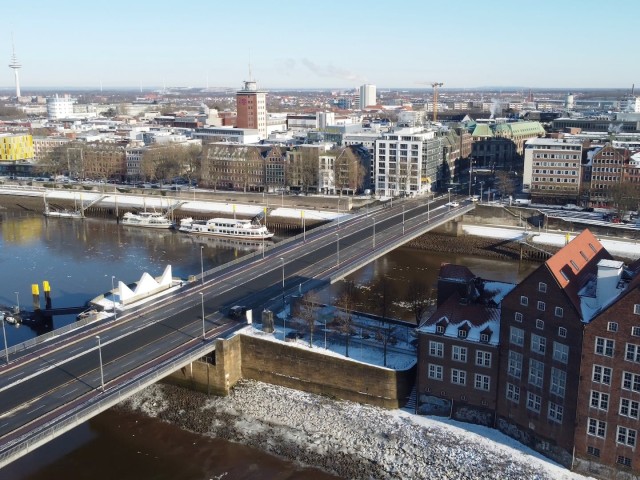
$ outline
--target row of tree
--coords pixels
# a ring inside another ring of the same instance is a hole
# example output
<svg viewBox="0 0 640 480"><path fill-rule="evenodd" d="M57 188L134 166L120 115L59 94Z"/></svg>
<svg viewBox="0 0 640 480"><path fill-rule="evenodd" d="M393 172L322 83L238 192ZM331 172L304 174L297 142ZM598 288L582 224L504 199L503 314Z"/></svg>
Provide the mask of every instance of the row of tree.
<svg viewBox="0 0 640 480"><path fill-rule="evenodd" d="M388 347L397 343L397 324L390 321L389 316L392 303L397 297L393 283L390 279L383 277L372 285L367 296L351 281L344 281L335 301L335 310L331 319L324 318L327 328L343 336L345 340L345 354L348 358L351 336L355 334L358 327L361 331L363 338L374 338L382 345L384 366L387 365ZM309 341L309 347L313 347L314 333L321 320L320 315L321 303L317 292L311 291L304 295L296 320L296 328L300 329L308 335ZM408 301L417 326L420 322L423 316L435 303L434 292L423 283L413 281L408 290ZM362 311L365 304L378 306L373 313L379 317L378 326L373 326L369 323L360 325L355 322L355 312ZM377 299L372 303L369 299Z"/></svg>

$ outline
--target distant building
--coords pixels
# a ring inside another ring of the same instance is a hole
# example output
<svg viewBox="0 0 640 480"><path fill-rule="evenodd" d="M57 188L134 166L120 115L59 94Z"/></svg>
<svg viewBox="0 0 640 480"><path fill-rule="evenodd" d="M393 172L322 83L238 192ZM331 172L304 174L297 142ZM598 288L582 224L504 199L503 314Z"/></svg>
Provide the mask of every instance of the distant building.
<svg viewBox="0 0 640 480"><path fill-rule="evenodd" d="M33 139L31 135L25 134L0 134L0 161L5 162L16 162L34 159L34 154Z"/></svg>
<svg viewBox="0 0 640 480"><path fill-rule="evenodd" d="M613 206L614 202L611 193L612 188L621 184L625 176L625 167L628 163L630 158L630 151L623 148L615 148L611 145L607 144L593 155L591 159L591 181L589 195L589 202L591 206L598 207L603 207Z"/></svg>
<svg viewBox="0 0 640 480"><path fill-rule="evenodd" d="M74 105L77 100L66 94L63 96L56 95L52 97L47 97L46 101L47 111L47 116L49 120L58 120L72 118L74 117Z"/></svg>
<svg viewBox="0 0 640 480"><path fill-rule="evenodd" d="M375 105L377 104L376 95L376 85L365 84L365 85L360 86L359 104L360 110L364 110L366 107Z"/></svg>
<svg viewBox="0 0 640 480"><path fill-rule="evenodd" d="M563 138L535 138L527 141L525 146L523 176L523 192L531 194L535 201L550 202L556 203L557 201L567 203L566 200L570 199L574 201L578 197L581 184L581 172L583 148L582 142Z"/></svg>
<svg viewBox="0 0 640 480"><path fill-rule="evenodd" d="M236 93L236 107L237 111L236 126L239 128L258 130L260 139L267 139L267 121L266 98L266 91L258 90L256 81L244 81L244 88Z"/></svg>

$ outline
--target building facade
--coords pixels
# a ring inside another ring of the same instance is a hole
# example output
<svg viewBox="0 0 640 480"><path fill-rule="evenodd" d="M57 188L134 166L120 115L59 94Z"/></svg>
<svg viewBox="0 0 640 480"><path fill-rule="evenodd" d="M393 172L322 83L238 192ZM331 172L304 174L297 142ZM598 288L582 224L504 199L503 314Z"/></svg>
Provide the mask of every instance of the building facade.
<svg viewBox="0 0 640 480"><path fill-rule="evenodd" d="M236 126L239 128L258 130L260 140L267 139L267 121L266 98L266 91L258 90L256 81L244 81L244 88L236 93L236 107L237 111Z"/></svg>
<svg viewBox="0 0 640 480"><path fill-rule="evenodd" d="M30 134L11 134L7 135L3 134L0 137L0 161L5 162L18 162L34 159L34 152L33 139Z"/></svg>
<svg viewBox="0 0 640 480"><path fill-rule="evenodd" d="M442 264L438 279L438 308L418 329L417 409L419 413L441 415L488 426L494 426L498 381L498 345L500 334L500 301L515 285L501 282L493 282L476 278L465 266Z"/></svg>
<svg viewBox="0 0 640 480"><path fill-rule="evenodd" d="M376 97L376 85L366 84L361 86L360 87L359 106L361 111L367 107L376 105L377 102Z"/></svg>
<svg viewBox="0 0 640 480"><path fill-rule="evenodd" d="M582 143L563 139L545 138L535 138L527 141L525 147L523 177L523 192L528 193L537 201L547 202L560 200L566 203L567 199L576 199L580 191L582 175L582 164L583 148Z"/></svg>
<svg viewBox="0 0 640 480"><path fill-rule="evenodd" d="M629 164L630 151L623 148L615 148L611 145L607 144L593 155L591 159L591 165L590 188L589 195L590 205L599 207L612 205L611 190L614 187L622 183L624 177L625 165Z"/></svg>
<svg viewBox="0 0 640 480"><path fill-rule="evenodd" d="M61 96L55 95L56 96L46 98L47 116L49 121L72 118L74 117L74 104L76 100L68 95Z"/></svg>

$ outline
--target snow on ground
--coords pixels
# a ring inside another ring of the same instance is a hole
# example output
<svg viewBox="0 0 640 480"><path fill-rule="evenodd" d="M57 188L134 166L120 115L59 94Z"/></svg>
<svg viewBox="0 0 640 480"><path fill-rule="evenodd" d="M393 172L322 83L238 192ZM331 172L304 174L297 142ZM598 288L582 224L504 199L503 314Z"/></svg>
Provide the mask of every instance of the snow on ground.
<svg viewBox="0 0 640 480"><path fill-rule="evenodd" d="M561 247L566 244L567 234L559 232L555 233L533 230L529 230L525 232L521 229L502 227L494 227L474 225L463 225L462 227L465 234L475 236L518 241L528 236L532 237L528 240L535 244L556 246ZM640 257L640 244L632 240L627 241L607 238L599 238L599 240L605 248L611 254L633 259ZM569 239L571 240L576 237L578 233L569 233Z"/></svg>
<svg viewBox="0 0 640 480"><path fill-rule="evenodd" d="M129 403L130 407L196 432L253 446L285 458L321 468L347 479L499 479L509 480L548 479L569 480L586 479L545 459L538 454L494 430L430 417L424 417L397 410L392 411L346 401L337 401L325 397L254 381L240 381L227 397L212 397L166 385L154 385L135 395Z"/></svg>

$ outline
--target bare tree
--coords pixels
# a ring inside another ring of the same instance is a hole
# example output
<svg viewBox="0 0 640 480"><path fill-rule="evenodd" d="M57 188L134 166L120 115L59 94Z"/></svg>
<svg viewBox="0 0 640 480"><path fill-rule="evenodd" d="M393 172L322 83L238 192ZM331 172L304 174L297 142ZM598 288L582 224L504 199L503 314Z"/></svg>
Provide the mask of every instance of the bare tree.
<svg viewBox="0 0 640 480"><path fill-rule="evenodd" d="M638 205L640 201L640 189L635 185L631 183L619 183L609 188L609 195L615 208L621 219L628 211L634 211L638 210Z"/></svg>
<svg viewBox="0 0 640 480"><path fill-rule="evenodd" d="M339 332L345 334L346 348L346 356L349 357L349 352L350 338L353 331L353 311L354 311L358 293L354 283L351 281L345 281L336 301L336 307L340 310L337 310L334 318Z"/></svg>
<svg viewBox="0 0 640 480"><path fill-rule="evenodd" d="M309 333L309 347L313 348L313 337L315 330L318 313L317 311L320 303L318 293L314 291L309 291L303 298L300 307L299 316L305 328Z"/></svg>
<svg viewBox="0 0 640 480"><path fill-rule="evenodd" d="M408 300L415 318L416 326L420 325L421 318L433 301L431 298L428 287L422 282L418 281L412 281L408 290Z"/></svg>
<svg viewBox="0 0 640 480"><path fill-rule="evenodd" d="M390 342L394 341L395 326L387 321L387 317L393 297L393 285L390 278L383 276L374 284L372 290L378 301L378 312L381 318L380 322L381 326L376 333L376 338L383 343L383 365L387 367L387 358L388 346Z"/></svg>

